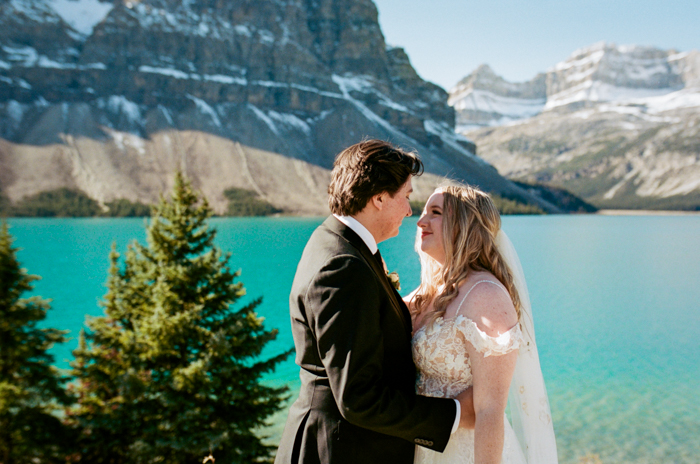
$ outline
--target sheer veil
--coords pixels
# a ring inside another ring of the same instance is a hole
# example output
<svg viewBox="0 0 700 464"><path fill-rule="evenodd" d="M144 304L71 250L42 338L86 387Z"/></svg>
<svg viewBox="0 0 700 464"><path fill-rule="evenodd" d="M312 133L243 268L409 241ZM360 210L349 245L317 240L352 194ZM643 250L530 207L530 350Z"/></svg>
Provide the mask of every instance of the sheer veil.
<svg viewBox="0 0 700 464"><path fill-rule="evenodd" d="M521 301L521 327L523 334L523 343L519 350L518 358L509 393L509 403L513 427L528 464L558 464L557 451L549 403L541 370L535 338L533 318L529 295L521 264L515 249L503 230L499 230L496 239L496 246L513 274L514 282Z"/></svg>

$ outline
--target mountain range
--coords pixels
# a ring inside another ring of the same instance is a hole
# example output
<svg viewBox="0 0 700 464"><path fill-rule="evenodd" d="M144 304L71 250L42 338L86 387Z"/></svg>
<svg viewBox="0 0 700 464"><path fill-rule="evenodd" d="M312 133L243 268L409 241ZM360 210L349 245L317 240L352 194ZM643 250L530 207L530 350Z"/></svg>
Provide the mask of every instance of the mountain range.
<svg viewBox="0 0 700 464"><path fill-rule="evenodd" d="M576 51L566 60L526 82L509 83L484 64L462 80L450 92L449 102L456 109L457 131L476 142L479 156L495 166L501 174L513 179L565 188L600 208L663 209L700 210L700 51L681 52L640 46L620 46L602 42Z"/></svg>
<svg viewBox="0 0 700 464"><path fill-rule="evenodd" d="M289 214L327 214L326 190L335 154L364 138L381 138L420 153L426 173L416 182L416 199L424 199L444 177L477 185L493 193L553 212L562 211L543 197L504 178L492 166L476 156L474 143L454 131L455 110L447 104L448 93L418 76L403 49L387 46L379 26L377 8L371 0L239 0L232 2L217 0L5 0L0 5L0 192L13 203L42 191L66 187L81 190L102 204L118 199L151 203L170 187L175 170L183 170L219 213L228 205L223 192L230 188L245 188Z"/></svg>

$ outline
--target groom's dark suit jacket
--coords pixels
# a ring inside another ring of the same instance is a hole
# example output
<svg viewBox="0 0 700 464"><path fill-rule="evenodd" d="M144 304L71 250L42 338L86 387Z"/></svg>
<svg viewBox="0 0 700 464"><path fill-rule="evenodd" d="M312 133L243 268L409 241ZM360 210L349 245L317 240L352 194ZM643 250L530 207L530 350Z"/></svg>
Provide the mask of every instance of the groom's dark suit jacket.
<svg viewBox="0 0 700 464"><path fill-rule="evenodd" d="M356 233L332 216L315 230L307 244L297 269L290 297L291 324L296 350L296 362L300 367L301 389L298 398L291 407L276 458L275 464L317 463L388 464L412 463L415 443L441 452L446 446L456 414L456 405L452 399L422 397L415 394L416 371L411 352L411 324L407 308L389 282L381 265Z"/></svg>

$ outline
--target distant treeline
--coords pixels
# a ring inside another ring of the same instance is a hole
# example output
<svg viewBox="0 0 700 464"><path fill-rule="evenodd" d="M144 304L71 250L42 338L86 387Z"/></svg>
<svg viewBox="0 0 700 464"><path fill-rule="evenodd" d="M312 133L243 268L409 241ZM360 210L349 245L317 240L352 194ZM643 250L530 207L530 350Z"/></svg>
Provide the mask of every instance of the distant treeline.
<svg viewBox="0 0 700 464"><path fill-rule="evenodd" d="M237 188L230 188L223 192L229 202L226 216L266 216L280 213L284 211L266 201L259 198L258 194L254 191Z"/></svg>
<svg viewBox="0 0 700 464"><path fill-rule="evenodd" d="M545 214L545 212L540 208L538 206L526 203L513 199L504 198L500 196L491 194L491 197L500 214L506 215L513 214L521 214L534 215ZM421 216L425 203L424 201L411 201L412 215L415 216Z"/></svg>
<svg viewBox="0 0 700 464"><path fill-rule="evenodd" d="M597 211L597 208L571 193L563 189L555 187L539 184L532 184L514 181L514 183L532 195L540 198L555 206L565 213L593 213ZM503 196L491 193L490 195L495 205L501 214L506 215L534 215L547 214L544 210L537 205L528 202L528 200L515 194ZM424 206L425 202L415 201L411 201L411 206L414 216L419 216Z"/></svg>
<svg viewBox="0 0 700 464"><path fill-rule="evenodd" d="M0 216L13 217L141 217L150 216L153 206L124 199L119 199L105 203L106 211L96 201L80 190L64 188L42 192L24 198L13 205L6 197L0 194ZM231 187L223 192L229 204L223 216L268 216L285 212L263 199L254 191ZM515 184L568 213L591 213L597 211L596 207L563 189L544 185L515 182ZM541 208L517 196L500 196L492 193L492 199L501 214L546 214ZM413 215L420 216L425 202L411 201ZM636 205L638 209L644 205Z"/></svg>
<svg viewBox="0 0 700 464"><path fill-rule="evenodd" d="M664 198L660 197L655 198L651 197L646 198L640 197L628 197L621 201L615 201L602 199L597 201L601 208L612 209L652 210L685 211L700 211L700 192L692 192L682 196L676 196Z"/></svg>
<svg viewBox="0 0 700 464"><path fill-rule="evenodd" d="M492 194L491 197L500 214L505 215L514 215L518 214L525 215L536 215L545 214L545 211L536 205L520 202L515 199L506 198L501 196Z"/></svg>
<svg viewBox="0 0 700 464"><path fill-rule="evenodd" d="M515 184L532 194L556 206L566 213L594 213L599 209L575 195L564 189L542 184L536 184L514 181Z"/></svg>
<svg viewBox="0 0 700 464"><path fill-rule="evenodd" d="M104 211L96 201L78 189L61 188L53 190L41 192L24 198L14 205L4 196L0 198L0 215L12 217L134 217L150 216L151 207L142 203L130 201L126 199L120 199L104 203L108 210Z"/></svg>
<svg viewBox="0 0 700 464"><path fill-rule="evenodd" d="M0 216L13 217L145 217L151 215L152 206L138 202L133 202L126 199L119 199L109 202L105 202L106 211L100 207L99 203L80 190L65 188L61 188L53 190L41 192L24 198L13 205L4 195L0 195ZM282 210L259 198L256 192L242 189L232 188L223 192L229 203L225 216L266 216L283 212Z"/></svg>

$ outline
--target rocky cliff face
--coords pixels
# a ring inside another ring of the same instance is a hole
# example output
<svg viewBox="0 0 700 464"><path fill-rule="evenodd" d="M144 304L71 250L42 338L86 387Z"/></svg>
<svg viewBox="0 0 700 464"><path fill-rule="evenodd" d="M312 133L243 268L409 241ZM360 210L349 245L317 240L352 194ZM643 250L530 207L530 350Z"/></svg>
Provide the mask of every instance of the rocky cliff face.
<svg viewBox="0 0 700 464"><path fill-rule="evenodd" d="M509 84L496 76L487 81L479 70L452 90L450 100L458 113L458 121L468 130L463 132L477 143L480 155L498 168L501 173L511 178L546 183L565 188L600 207L621 208L700 209L700 61L700 52L679 53L646 47L618 46L602 43L575 52L571 57L529 83ZM506 92L511 84L517 89L537 88L541 94ZM484 93L503 104L496 111L485 103ZM532 112L522 111L519 118L517 108L529 108ZM536 85L544 80L544 89Z"/></svg>
<svg viewBox="0 0 700 464"><path fill-rule="evenodd" d="M446 104L447 92L417 76L403 49L387 48L377 21L377 10L371 0L244 0L233 2L218 0L9 0L0 4L0 138L0 188L12 201L52 186L78 187L100 202L120 198L153 202L175 169L185 169L220 211L224 206L223 190L230 187L252 188L290 213L317 214L325 213L325 184L335 153L367 136L381 138L418 151L424 159L431 185L444 175L479 185L490 191L536 203L548 210L556 210L500 176L492 167L474 155L474 144L454 132L454 110ZM306 185L323 201L294 202L284 193ZM253 163L281 155L280 162L261 163L268 168L250 169Z"/></svg>

